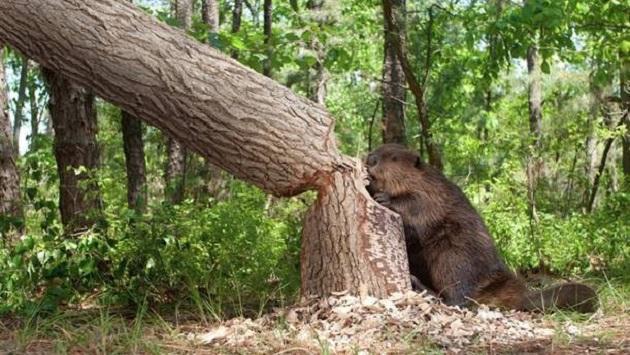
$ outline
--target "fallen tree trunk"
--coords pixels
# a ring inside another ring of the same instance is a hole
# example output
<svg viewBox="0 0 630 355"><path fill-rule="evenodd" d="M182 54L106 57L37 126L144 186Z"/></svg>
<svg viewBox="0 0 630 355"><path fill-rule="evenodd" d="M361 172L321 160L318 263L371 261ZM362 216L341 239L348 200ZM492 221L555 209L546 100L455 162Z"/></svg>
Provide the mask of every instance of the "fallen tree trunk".
<svg viewBox="0 0 630 355"><path fill-rule="evenodd" d="M164 131L214 164L242 179L278 196L291 196L306 190L317 190L320 196L305 220L302 255L303 295L325 295L331 292L346 290L380 296L410 288L407 263L400 219L370 199L364 188L365 176L361 163L340 154L337 149L333 129L334 121L323 107L293 93L288 89L244 66L213 49L189 38L181 31L160 23L128 3L114 0L3 0L0 4L0 38L43 65L57 71L76 83L92 88L96 94Z"/></svg>

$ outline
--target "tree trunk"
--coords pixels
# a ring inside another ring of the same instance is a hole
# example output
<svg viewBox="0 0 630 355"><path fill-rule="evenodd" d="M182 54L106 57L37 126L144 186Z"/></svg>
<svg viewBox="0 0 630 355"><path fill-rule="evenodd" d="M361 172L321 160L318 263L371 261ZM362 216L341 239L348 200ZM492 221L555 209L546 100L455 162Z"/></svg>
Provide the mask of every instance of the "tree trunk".
<svg viewBox="0 0 630 355"><path fill-rule="evenodd" d="M183 202L185 191L185 180L187 168L187 149L172 137L168 137L167 142L167 163L165 172L166 198L173 204L177 204ZM192 22L192 11L193 5L192 0L176 0L176 16L179 26L186 31L190 29Z"/></svg>
<svg viewBox="0 0 630 355"><path fill-rule="evenodd" d="M308 97L313 101L321 105L325 105L325 101L327 93L327 84L329 76L323 62L326 54L326 49L323 43L321 43L317 36L314 36L308 45L310 50L314 52L316 57L316 62L312 68L310 68L307 78ZM326 0L311 0L307 2L306 6L313 15L312 17L316 19L320 28L324 25L323 21L327 18L322 13Z"/></svg>
<svg viewBox="0 0 630 355"><path fill-rule="evenodd" d="M37 88L35 80L34 80L28 84L29 100L31 117L30 121L31 125L31 132L30 136L31 142L31 148L36 138L39 133L39 111L38 100L36 90ZM31 65L32 68L35 68L35 65Z"/></svg>
<svg viewBox="0 0 630 355"><path fill-rule="evenodd" d="M527 65L529 78L528 91L529 124L534 147L540 149L542 133L542 96L541 79L540 60L537 46L533 45L528 48L527 55Z"/></svg>
<svg viewBox="0 0 630 355"><path fill-rule="evenodd" d="M96 94L160 128L225 170L277 196L291 196L310 189L319 191L319 198L305 222L303 235L304 247L302 254L303 295L324 295L346 288L352 293L364 292L377 296L410 289L408 266L400 218L370 199L364 187L366 175L363 166L353 158L342 156L336 146L332 119L323 107L300 97L284 87L212 49L157 21L128 3L115 0L93 0L88 4L71 0L29 0L5 0L0 3L0 12L6 15L0 23L0 38L41 63L65 74L75 82L94 88Z"/></svg>
<svg viewBox="0 0 630 355"><path fill-rule="evenodd" d="M190 30L192 25L193 5L193 0L175 0L176 7L175 8L175 16L178 22L178 26L186 31Z"/></svg>
<svg viewBox="0 0 630 355"><path fill-rule="evenodd" d="M383 101L382 105L383 109L383 143L391 143L406 144L405 115L405 79L402 67L396 53L395 40L391 37L395 36L397 41L399 41L404 47L405 43L405 23L401 21L398 29L393 29L388 25L388 21L384 21L384 49L383 72L382 93ZM405 14L406 0L392 0L392 11L396 13Z"/></svg>
<svg viewBox="0 0 630 355"><path fill-rule="evenodd" d="M527 179L528 210L530 225L530 237L536 251L541 254L541 245L536 230L539 221L537 211L536 195L539 181L543 167L543 162L540 157L541 149L542 126L541 71L537 45L533 45L528 48L526 60L528 71L528 97L530 136L529 155L527 161L526 173ZM544 259L542 255L539 255L539 268L544 269Z"/></svg>
<svg viewBox="0 0 630 355"><path fill-rule="evenodd" d="M590 87L590 109L589 114L587 117L587 135L585 143L585 164L584 168L586 173L587 183L584 193L583 200L583 205L587 207L590 194L590 188L595 178L597 167L597 151L596 124L600 115L602 95L602 88L593 80L591 80Z"/></svg>
<svg viewBox="0 0 630 355"><path fill-rule="evenodd" d="M219 0L202 0L202 21L208 25L210 32L215 34L219 32L220 20L220 11Z"/></svg>
<svg viewBox="0 0 630 355"><path fill-rule="evenodd" d="M122 131L125 157L127 178L127 199L129 208L136 210L138 212L144 212L148 199L146 176L146 167L144 149L142 122L126 111L122 111Z"/></svg>
<svg viewBox="0 0 630 355"><path fill-rule="evenodd" d="M625 50L627 51L620 50L620 85L621 105L622 111L630 111L630 50ZM630 119L626 117L625 127L626 127L625 133L622 138L622 160L624 179L624 188L630 191Z"/></svg>
<svg viewBox="0 0 630 355"><path fill-rule="evenodd" d="M264 0L264 30L266 53L267 57L263 65L263 75L271 78L273 48L272 45L272 0Z"/></svg>
<svg viewBox="0 0 630 355"><path fill-rule="evenodd" d="M220 168L205 160L203 166L198 173L203 181L203 186L200 190L197 198L210 196L215 200L225 200L229 195L228 183L229 178ZM204 0L203 7L202 17L204 21L208 26L210 34L209 33L210 44L214 46L216 42L212 39L218 39L218 32L220 28L220 8L218 0Z"/></svg>
<svg viewBox="0 0 630 355"><path fill-rule="evenodd" d="M542 100L541 77L540 60L537 46L533 45L528 48L527 55L528 81L528 96L529 122L531 142L527 168L528 184L528 191L531 214L536 219L536 214L535 195L538 183L543 169L542 165L542 161L539 156L541 148L542 130Z"/></svg>
<svg viewBox="0 0 630 355"><path fill-rule="evenodd" d="M72 82L58 72L45 68L43 72L50 91L49 108L53 123L54 135L54 150L60 182L59 206L61 214L61 219L66 233L70 234L79 233L92 227L98 219L101 207L100 193L94 172L99 166L99 154L96 139L97 128L95 99L91 91Z"/></svg>
<svg viewBox="0 0 630 355"><path fill-rule="evenodd" d="M11 125L9 120L8 107L7 85L5 75L3 55L5 50L1 41L0 44L0 217L0 232L9 227L10 221L5 220L5 216L14 220L22 218L22 208L20 192L19 175L16 165L16 160L17 152L13 143Z"/></svg>
<svg viewBox="0 0 630 355"><path fill-rule="evenodd" d="M125 157L127 180L127 195L128 207L138 212L143 212L148 202L148 192L146 178L146 164L145 160L142 122L131 114L123 110L121 114L121 119L123 143ZM129 1L133 4L133 0Z"/></svg>
<svg viewBox="0 0 630 355"><path fill-rule="evenodd" d="M430 67L431 49L431 31L428 31L428 43L426 56L425 71L423 82L419 82L407 57L405 46L400 42L395 35L390 38L393 42L408 85L414 97L419 119L421 130L421 142L427 149L429 163L433 166L440 170L444 169L441 154L433 138L433 134L431 128L431 123L429 119L425 96L426 86ZM393 31L401 33L399 29L402 14L397 14L391 0L383 0L382 5L383 5L384 17L388 25ZM430 8L430 23L429 30L432 26L432 13Z"/></svg>
<svg viewBox="0 0 630 355"><path fill-rule="evenodd" d="M243 4L243 0L234 0L234 5L232 15L232 27L231 32L234 34L239 32L241 27L241 21ZM232 58L237 59L238 59L238 50L235 49L232 53Z"/></svg>
<svg viewBox="0 0 630 355"><path fill-rule="evenodd" d="M24 121L24 115L23 111L26 98L26 93L28 81L29 63L28 58L21 56L22 63L20 76L20 80L18 90L18 96L16 101L15 110L13 131L13 135L14 145L18 155L20 151L20 142L21 128Z"/></svg>

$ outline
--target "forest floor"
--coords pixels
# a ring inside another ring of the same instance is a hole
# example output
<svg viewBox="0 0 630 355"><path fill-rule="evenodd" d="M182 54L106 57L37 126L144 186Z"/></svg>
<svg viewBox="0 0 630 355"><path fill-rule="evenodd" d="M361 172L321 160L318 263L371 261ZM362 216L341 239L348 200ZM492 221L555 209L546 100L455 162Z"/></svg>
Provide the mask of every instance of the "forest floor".
<svg viewBox="0 0 630 355"><path fill-rule="evenodd" d="M447 307L432 299L416 293L397 294L383 301L369 297L359 298L341 294L321 300L308 300L290 307L275 309L259 317L252 318L238 317L221 321L213 320L211 315L199 318L200 312L166 312L148 311L130 315L120 311L99 308L79 309L67 309L55 315L34 321L15 318L0 319L0 354L23 353L120 354L139 353L248 354L256 353L273 354L330 354L441 353L616 354L630 354L630 293L623 289L610 287L607 291L600 288L601 308L595 314L555 313L548 316L518 312L501 312L482 306L474 310Z"/></svg>

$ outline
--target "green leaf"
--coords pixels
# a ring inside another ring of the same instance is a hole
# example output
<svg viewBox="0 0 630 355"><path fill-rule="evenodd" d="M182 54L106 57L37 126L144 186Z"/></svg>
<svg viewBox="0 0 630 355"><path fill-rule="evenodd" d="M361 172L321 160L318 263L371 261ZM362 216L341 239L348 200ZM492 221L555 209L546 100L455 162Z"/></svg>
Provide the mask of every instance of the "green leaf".
<svg viewBox="0 0 630 355"><path fill-rule="evenodd" d="M547 61L543 61L541 64L541 71L546 74L549 74L551 70L550 71L550 66L548 62Z"/></svg>

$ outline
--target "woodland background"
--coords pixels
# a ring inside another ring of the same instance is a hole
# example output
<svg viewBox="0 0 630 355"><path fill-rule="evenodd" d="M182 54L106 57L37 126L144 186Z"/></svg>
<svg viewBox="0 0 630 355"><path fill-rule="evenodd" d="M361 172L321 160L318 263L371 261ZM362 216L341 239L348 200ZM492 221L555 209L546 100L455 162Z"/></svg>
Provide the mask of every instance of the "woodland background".
<svg viewBox="0 0 630 355"><path fill-rule="evenodd" d="M389 1L397 21L387 26L380 0L293 0L175 1L146 1L139 5L161 21L187 29L188 33L328 108L336 119L336 132L342 152L359 158L383 141L406 143L462 187L486 221L504 258L516 270L586 278L595 285L612 284L620 295L630 288L630 139L628 132L630 57L629 1L581 0ZM3 145L3 153L20 151L15 160L19 173L19 196L0 218L0 315L49 315L66 306L98 304L134 310L149 306L192 306L201 317L220 318L237 314L259 314L272 305L292 304L298 294L301 220L314 195L309 193L290 199L278 199L220 172L198 156L182 149L155 128L128 117L119 108L96 98L96 113L88 125L56 125L48 107L50 85L60 80L8 47L1 56L6 74L9 121L13 149ZM54 155L55 147L79 142L91 152L86 156ZM74 180L71 195L82 201L60 206L60 178ZM144 171L128 166L131 147L142 148ZM408 61L401 66L395 54L398 45Z"/></svg>

